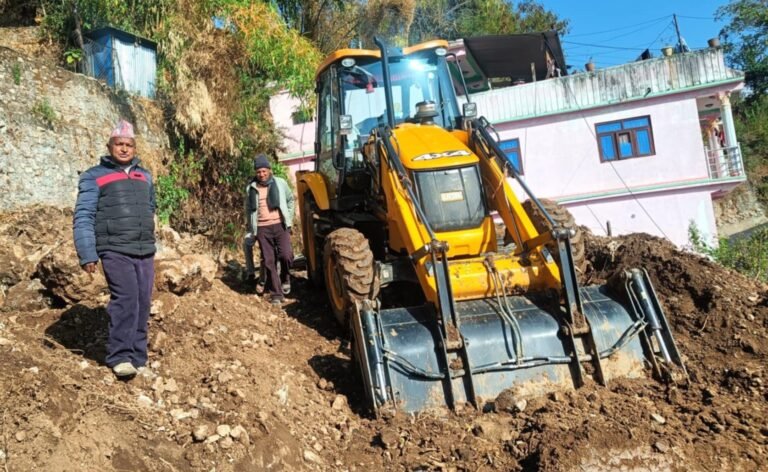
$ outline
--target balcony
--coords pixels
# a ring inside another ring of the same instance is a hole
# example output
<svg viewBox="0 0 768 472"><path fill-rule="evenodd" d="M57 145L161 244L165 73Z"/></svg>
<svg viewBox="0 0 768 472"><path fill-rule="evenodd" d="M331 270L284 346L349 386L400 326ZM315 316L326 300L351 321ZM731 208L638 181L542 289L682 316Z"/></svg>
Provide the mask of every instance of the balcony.
<svg viewBox="0 0 768 472"><path fill-rule="evenodd" d="M488 91L471 95L472 100L477 102L479 113L494 123L506 122L554 114L576 111L714 86L722 84L744 81L744 73L726 67L721 49L705 49L697 51L625 64L613 67Z"/></svg>
<svg viewBox="0 0 768 472"><path fill-rule="evenodd" d="M745 174L740 145L710 150L705 150L706 157L708 165L708 172L710 180L744 180Z"/></svg>

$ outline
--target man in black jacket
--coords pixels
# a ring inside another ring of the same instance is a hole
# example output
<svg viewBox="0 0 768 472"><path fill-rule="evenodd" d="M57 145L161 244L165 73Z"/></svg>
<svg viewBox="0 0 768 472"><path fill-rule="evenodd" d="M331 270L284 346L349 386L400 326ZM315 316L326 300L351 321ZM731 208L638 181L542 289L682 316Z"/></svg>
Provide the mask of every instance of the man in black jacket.
<svg viewBox="0 0 768 472"><path fill-rule="evenodd" d="M89 169L80 176L74 219L74 239L80 264L86 272L95 273L99 258L112 296L107 308L110 319L106 363L120 379L134 377L138 369L147 363L147 329L154 275L155 236L154 231L155 194L150 173L140 166L135 153L135 136L131 123L121 120L112 132L107 147L110 154L102 157L100 164Z"/></svg>

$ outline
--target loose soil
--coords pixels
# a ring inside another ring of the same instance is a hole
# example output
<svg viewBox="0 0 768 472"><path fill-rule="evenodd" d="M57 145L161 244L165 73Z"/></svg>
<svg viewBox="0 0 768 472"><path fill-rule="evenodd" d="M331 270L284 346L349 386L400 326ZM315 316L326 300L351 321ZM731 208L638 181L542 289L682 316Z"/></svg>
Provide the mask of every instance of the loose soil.
<svg viewBox="0 0 768 472"><path fill-rule="evenodd" d="M102 362L108 321L102 300L30 311L0 311L0 389L5 393L0 408L0 462L6 471L78 471L417 470L533 470L556 471L607 470L768 470L766 359L768 352L768 293L765 286L651 236L637 234L613 239L587 236L587 283L602 283L622 267L646 267L671 323L690 376L665 385L650 378L611 381L607 387L590 384L578 390L531 399L513 412L478 412L469 407L454 411L373 419L364 409L363 397L352 370L348 343L344 340L322 292L310 288L302 271L296 270L291 298L283 308L272 307L239 281L240 262L224 258L211 290L177 296L159 292L150 323L151 367L130 382L116 381Z"/></svg>

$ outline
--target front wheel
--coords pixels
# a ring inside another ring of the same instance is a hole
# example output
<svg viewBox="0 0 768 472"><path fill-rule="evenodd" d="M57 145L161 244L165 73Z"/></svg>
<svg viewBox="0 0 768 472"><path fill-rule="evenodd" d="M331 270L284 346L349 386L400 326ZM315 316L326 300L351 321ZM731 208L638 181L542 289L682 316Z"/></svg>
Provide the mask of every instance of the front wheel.
<svg viewBox="0 0 768 472"><path fill-rule="evenodd" d="M323 254L323 270L326 288L333 313L340 325L344 327L348 327L348 314L355 301L361 301L367 298L372 299L377 298L379 289L378 283L374 279L374 258L367 239L363 234L353 228L340 228L329 234L326 238Z"/></svg>
<svg viewBox="0 0 768 472"><path fill-rule="evenodd" d="M563 206L552 200L542 199L539 201L555 223L565 228L573 230L574 232L570 239L572 250L573 263L577 273L578 278L581 279L586 269L586 263L585 244L582 231L580 227L576 225L575 220L571 213ZM551 230L550 224L544 215L531 199L523 202L523 206L530 218L536 230L540 233ZM556 242L547 245L547 249L551 252L555 260L559 263L559 253Z"/></svg>

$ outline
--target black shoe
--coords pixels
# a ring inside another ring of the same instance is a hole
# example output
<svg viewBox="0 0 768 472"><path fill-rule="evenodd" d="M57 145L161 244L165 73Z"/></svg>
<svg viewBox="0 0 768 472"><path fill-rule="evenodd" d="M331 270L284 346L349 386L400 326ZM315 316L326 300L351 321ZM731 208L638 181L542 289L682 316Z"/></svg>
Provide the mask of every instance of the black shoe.
<svg viewBox="0 0 768 472"><path fill-rule="evenodd" d="M276 306L282 306L284 299L282 296L273 296L270 301L271 305Z"/></svg>

